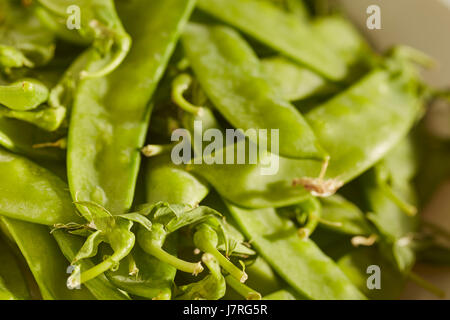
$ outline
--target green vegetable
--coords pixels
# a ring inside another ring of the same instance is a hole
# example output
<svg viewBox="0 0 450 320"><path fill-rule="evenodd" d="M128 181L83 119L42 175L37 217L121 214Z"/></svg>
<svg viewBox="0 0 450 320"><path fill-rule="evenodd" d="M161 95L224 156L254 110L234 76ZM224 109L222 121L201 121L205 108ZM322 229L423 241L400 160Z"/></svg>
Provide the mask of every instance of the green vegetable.
<svg viewBox="0 0 450 320"><path fill-rule="evenodd" d="M293 15L282 11L275 6L266 1L252 0L200 0L197 5L206 12L240 29L260 41L278 51L318 72L331 80L341 80L346 76L348 71L344 60L339 57L336 52L328 50L326 42L321 40L310 26Z"/></svg>
<svg viewBox="0 0 450 320"><path fill-rule="evenodd" d="M235 127L243 130L250 140L256 143L263 144L271 150L279 150L280 154L295 158L311 158L324 159L326 154L319 145L313 133L299 112L280 96L261 71L261 65L257 57L245 41L233 29L222 27L209 27L191 23L186 29L183 38L183 42L186 53L199 81L206 93L220 113ZM279 129L279 145L272 141L273 129ZM254 129L267 129L267 137L257 136ZM246 131L253 129L253 134Z"/></svg>
<svg viewBox="0 0 450 320"><path fill-rule="evenodd" d="M273 209L247 210L229 205L230 211L246 235L252 239L252 243L258 252L267 260L280 276L300 294L311 299L361 299L365 298L350 282L333 261L323 254L317 246L310 240L302 240L298 238L296 230L292 223L287 219L283 219L277 215Z"/></svg>
<svg viewBox="0 0 450 320"><path fill-rule="evenodd" d="M148 103L174 48L177 39L193 7L193 1L170 0L162 2L158 1L136 1L120 4L119 10L122 14L126 28L133 38L133 48L120 68L107 77L80 81L76 96L71 118L68 145L68 170L69 184L73 197L82 200L91 200L103 205L114 214L124 213L131 205L140 162L139 148L143 145L148 123L151 107ZM97 63L95 61L88 67L88 71L96 69ZM153 35L150 39L147 34ZM137 73L136 66L140 69Z"/></svg>

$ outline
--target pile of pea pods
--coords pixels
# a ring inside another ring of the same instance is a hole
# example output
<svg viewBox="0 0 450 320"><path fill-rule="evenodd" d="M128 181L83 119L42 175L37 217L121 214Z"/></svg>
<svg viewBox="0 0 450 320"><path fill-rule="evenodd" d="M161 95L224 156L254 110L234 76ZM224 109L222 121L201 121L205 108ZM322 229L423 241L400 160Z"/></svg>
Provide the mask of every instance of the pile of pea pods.
<svg viewBox="0 0 450 320"><path fill-rule="evenodd" d="M421 69L432 66L434 60L417 50L399 45L384 53L377 53L338 9L330 10L320 1L283 0L0 0L0 299L284 299L399 299L407 282L412 281L441 298L443 291L414 272L415 264L450 265L449 232L422 219L420 214L440 184L450 177L450 137L434 136L425 124L431 102L449 100L449 93L431 88L420 77ZM198 124L217 133L238 129L242 137L213 148L206 141L195 141ZM232 164L213 161L224 157L234 160L244 144L244 158L250 159L250 146L262 147L271 147L251 160ZM173 160L180 141L188 141L187 149L193 156L185 162ZM263 140L249 134L253 130L277 131L277 135ZM268 174L263 171L272 165L278 169Z"/></svg>

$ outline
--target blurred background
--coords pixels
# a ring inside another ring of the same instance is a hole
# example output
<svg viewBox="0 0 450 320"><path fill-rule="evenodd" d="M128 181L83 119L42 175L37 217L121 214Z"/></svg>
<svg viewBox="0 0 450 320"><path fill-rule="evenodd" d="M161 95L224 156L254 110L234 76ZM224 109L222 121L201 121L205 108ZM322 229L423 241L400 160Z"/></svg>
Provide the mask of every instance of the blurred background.
<svg viewBox="0 0 450 320"><path fill-rule="evenodd" d="M430 84L443 88L450 88L450 0L333 0L343 8L346 14L360 29L375 47L381 51L389 49L392 45L400 43L412 46L426 53L435 59L437 63L433 69L424 71L424 77ZM446 180L439 188L423 213L425 220L432 222L450 232L450 180ZM442 103L437 103L431 107L431 112L426 121L428 129L439 136L450 137L450 108L448 104ZM414 271L447 292L446 299L450 299L450 268L417 265ZM413 283L409 283L401 298L406 299L437 299L434 295L422 289ZM381 10L381 30L368 30L367 25L367 8L372 5L378 5Z"/></svg>

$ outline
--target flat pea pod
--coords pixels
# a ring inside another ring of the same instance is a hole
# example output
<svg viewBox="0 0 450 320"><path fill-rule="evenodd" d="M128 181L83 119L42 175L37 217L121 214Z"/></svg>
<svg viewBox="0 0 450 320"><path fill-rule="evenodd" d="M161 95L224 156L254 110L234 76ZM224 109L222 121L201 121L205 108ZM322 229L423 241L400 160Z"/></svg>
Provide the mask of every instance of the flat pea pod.
<svg viewBox="0 0 450 320"><path fill-rule="evenodd" d="M0 68L4 69L26 67L32 67L45 64L53 58L55 46L53 33L44 27L40 22L33 14L33 9L23 7L19 1L5 0L0 3L0 11L2 14L2 22L0 26L0 34L2 35L0 39Z"/></svg>
<svg viewBox="0 0 450 320"><path fill-rule="evenodd" d="M13 254L7 244L0 238L0 300L7 298L12 300L21 299L30 299L30 294L24 276L20 270L17 259ZM1 288L3 286L5 294L9 292L10 297L2 297Z"/></svg>
<svg viewBox="0 0 450 320"><path fill-rule="evenodd" d="M281 56L274 56L276 57L264 58L262 61L262 66L264 71L271 80L273 84L281 94L283 98L289 101L298 101L313 96L331 93L337 90L337 87L329 82L321 76L314 72Z"/></svg>
<svg viewBox="0 0 450 320"><path fill-rule="evenodd" d="M296 300L295 296L293 294L286 290L280 290L269 294L263 297L263 300Z"/></svg>
<svg viewBox="0 0 450 320"><path fill-rule="evenodd" d="M65 183L56 176L27 159L0 149L0 170L2 178L0 181L0 188L2 196L0 199L0 215L39 224L52 225L59 223L79 222L80 218L76 213Z"/></svg>
<svg viewBox="0 0 450 320"><path fill-rule="evenodd" d="M66 116L66 108L60 107L53 108L46 105L42 105L34 110L28 111L21 111L11 110L7 108L0 106L0 115L7 118L11 118L23 121L31 124L36 126L41 129L49 132L56 131L60 127L64 120Z"/></svg>
<svg viewBox="0 0 450 320"><path fill-rule="evenodd" d="M333 261L328 257L310 240L301 240L297 235L297 231L292 222L277 215L274 209L247 210L229 204L230 212L248 238L252 240L252 245L286 282L301 295L311 299L365 299L364 295L352 284Z"/></svg>
<svg viewBox="0 0 450 320"><path fill-rule="evenodd" d="M269 148L279 147L279 154L293 158L301 158L324 159L326 154L319 144L312 131L300 113L288 102L283 100L262 71L261 64L258 58L251 48L237 32L230 28L222 26L209 26L190 23L183 34L183 43L187 56L196 75L203 89L216 108L235 128L242 129L246 135L247 130L264 129L269 131L267 137L247 135L253 142L260 144L264 142ZM273 133L271 129L279 130L279 141L270 139Z"/></svg>
<svg viewBox="0 0 450 320"><path fill-rule="evenodd" d="M350 69L351 76L354 77L366 71L369 66L375 60L374 55L369 45L352 23L347 19L339 15L330 15L332 16L319 17L312 22L312 28L317 36L322 38L326 42L330 49L338 54L346 63Z"/></svg>
<svg viewBox="0 0 450 320"><path fill-rule="evenodd" d="M130 256L133 260L133 265L127 264L126 261L121 263L117 271L109 271L105 274L115 286L133 295L149 299L166 300L170 300L172 293L172 286L176 273L176 269L171 267L152 256L145 253L139 246L135 246ZM166 249L171 253L175 251L174 241L170 240L166 242L170 248ZM137 274L130 274L134 271Z"/></svg>
<svg viewBox="0 0 450 320"><path fill-rule="evenodd" d="M206 197L209 192L209 187L202 181L184 170L180 167L173 164L171 160L170 154L164 154L159 156L148 158L145 171L146 197L147 203L155 203L161 201L177 204L187 204L192 206L196 206Z"/></svg>
<svg viewBox="0 0 450 320"><path fill-rule="evenodd" d="M322 205L322 217L324 222L322 224L323 227L343 234L352 235L370 236L373 231L368 221L365 217L363 212L355 205L340 195L335 195L330 197L321 199Z"/></svg>
<svg viewBox="0 0 450 320"><path fill-rule="evenodd" d="M0 221L7 229L14 239L20 250L24 256L32 273L38 284L43 298L47 300L59 299L66 300L90 300L94 298L86 288L79 290L69 290L66 285L67 269L69 265L67 261L61 253L59 248L50 233L50 229L46 226L39 225L2 217Z"/></svg>
<svg viewBox="0 0 450 320"><path fill-rule="evenodd" d="M364 248L359 248L339 259L338 264L339 266L352 282L365 294L371 299L379 299L383 300L388 299L394 299L398 298L406 282L406 277L399 272L382 256L380 254L376 247L366 247ZM380 280L381 286L380 290L370 290L367 285L368 281L368 276L367 271L368 267L373 265L381 267L381 278Z"/></svg>
<svg viewBox="0 0 450 320"><path fill-rule="evenodd" d="M47 101L49 94L49 90L44 84L39 81L32 79L24 79L10 84L4 85L0 85L0 104L1 104L11 109L19 111L26 111L34 109L43 103Z"/></svg>
<svg viewBox="0 0 450 320"><path fill-rule="evenodd" d="M49 146L64 137L64 133L56 132L49 132L41 129L31 124L15 119L6 118L0 116L0 145L10 151L24 155L33 159L39 159L62 160L65 158L65 153L62 149ZM46 147L39 147L41 146L48 146Z"/></svg>
<svg viewBox="0 0 450 320"><path fill-rule="evenodd" d="M411 181L414 175L414 165L409 163L414 162L413 150L407 150L409 142L406 138L388 154L386 158L392 160L385 161L384 159L373 168L361 177L361 186L364 198L370 211L368 218L375 225L380 237L380 242L381 252L395 265L403 272L409 272L415 263L415 254L411 243L412 235L418 231L420 219L416 214L417 210L411 203L415 204L416 200L416 196ZM410 156L405 160L405 154Z"/></svg>
<svg viewBox="0 0 450 320"><path fill-rule="evenodd" d="M97 300L128 300L129 298L126 294L117 289L106 277L106 276L102 274L84 284ZM61 230L56 230L52 232L52 234L56 241L61 251L67 259L69 261L73 261L77 253L83 244L83 239L77 236L69 234ZM87 270L93 267L94 263L88 259L83 259L78 262L83 270Z"/></svg>
<svg viewBox="0 0 450 320"><path fill-rule="evenodd" d="M346 77L348 71L344 60L340 58L337 54L329 49L326 42L316 35L310 25L302 21L296 16L286 12L272 4L266 1L252 0L201 0L197 3L200 9L240 29L249 35L298 62L308 67L331 80L340 80Z"/></svg>
<svg viewBox="0 0 450 320"><path fill-rule="evenodd" d="M329 153L331 159L325 178L330 179L330 189L321 191L335 191L336 187L352 180L371 167L386 155L407 133L414 123L424 102L419 90L420 86L415 73L408 68L399 73L383 69L375 69L352 87L330 100L307 113L305 117L313 129L321 144ZM307 177L320 176L322 165L319 161L286 159L273 154L267 154L260 158L257 165L248 164L229 166L210 164L190 165L190 170L206 179L226 199L241 206L253 208L286 206L300 202L309 196L309 192L301 186L293 187L293 181ZM216 158L225 158L227 153L239 150L238 145L230 145L214 154ZM261 175L267 168L271 174ZM318 187L328 189L327 185L320 185L320 179ZM354 139L354 133L359 133L359 139Z"/></svg>
<svg viewBox="0 0 450 320"><path fill-rule="evenodd" d="M45 24L55 30L58 35L62 36L69 41L75 39L76 43L81 42L77 36L73 35L66 30L61 32L62 27L54 27L56 21L62 20L66 25L67 15L67 10L75 6L81 11L79 28L74 28L70 31L77 33L88 41L93 42L93 47L100 53L101 63L97 64L95 69L92 69L83 71L83 77L92 78L103 77L114 71L123 61L129 52L131 45L131 37L125 30L117 13L115 7L114 0L38 0L39 4L49 12L40 11L39 15Z"/></svg>
<svg viewBox="0 0 450 320"><path fill-rule="evenodd" d="M114 214L123 213L131 206L140 162L140 149L144 143L151 108L148 103L157 84L174 49L177 39L193 8L194 1L171 0L167 1L141 1L118 2L121 15L127 29L133 37L133 48L123 63L115 72L104 78L82 80L77 91L70 124L68 146L68 171L69 183L72 195L80 200L91 200L101 204ZM147 35L152 34L151 40Z"/></svg>

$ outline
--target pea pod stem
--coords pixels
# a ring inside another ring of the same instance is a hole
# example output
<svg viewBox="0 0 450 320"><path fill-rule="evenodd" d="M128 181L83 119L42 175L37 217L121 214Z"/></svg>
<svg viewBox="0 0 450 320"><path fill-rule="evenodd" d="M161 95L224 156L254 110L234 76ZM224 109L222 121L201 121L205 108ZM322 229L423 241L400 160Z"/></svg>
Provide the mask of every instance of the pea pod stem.
<svg viewBox="0 0 450 320"><path fill-rule="evenodd" d="M184 94L189 88L192 83L192 78L190 75L183 73L176 77L172 84L172 90L171 95L174 103L185 111L192 114L197 115L201 115L203 108L198 106L194 105L185 99Z"/></svg>
<svg viewBox="0 0 450 320"><path fill-rule="evenodd" d="M144 146L141 150L141 152L144 156L149 158L152 157L160 155L166 153L170 152L170 151L173 147L172 143L168 145L148 145Z"/></svg>
<svg viewBox="0 0 450 320"><path fill-rule="evenodd" d="M146 244L144 248L143 247L144 251L160 260L169 264L179 270L184 272L194 274L192 275L197 275L203 271L203 267L200 262L194 263L187 262L176 257L170 254L165 251L160 247L150 244Z"/></svg>
<svg viewBox="0 0 450 320"><path fill-rule="evenodd" d="M239 294L245 298L247 300L261 300L262 298L261 294L253 289L244 284L237 280L232 276L229 275L225 277L226 283L232 288Z"/></svg>
<svg viewBox="0 0 450 320"><path fill-rule="evenodd" d="M104 66L98 70L92 71L83 71L79 74L81 79L91 79L104 77L114 71L123 61L127 55L131 47L132 42L131 37L125 34L117 37L119 37L118 45L118 49L113 55L109 62Z"/></svg>
<svg viewBox="0 0 450 320"><path fill-rule="evenodd" d="M409 216L415 216L417 213L417 208L414 206L406 202L398 196L390 186L385 183L382 183L381 186L380 186L385 193L390 199L392 201L406 214Z"/></svg>
<svg viewBox="0 0 450 320"><path fill-rule="evenodd" d="M95 278L101 274L107 271L113 267L117 264L113 259L112 257L111 257L99 264L88 270L81 273L80 278L80 283L78 284L82 284L86 282ZM75 286L79 283L76 283L75 279L71 277L70 276L68 281L69 285L75 285Z"/></svg>
<svg viewBox="0 0 450 320"><path fill-rule="evenodd" d="M244 283L248 279L248 275L244 271L239 269L216 248L218 242L218 238L216 232L210 227L206 225L202 225L196 232L194 235L194 243L203 251L212 255L218 262L220 266L236 279L242 283Z"/></svg>

